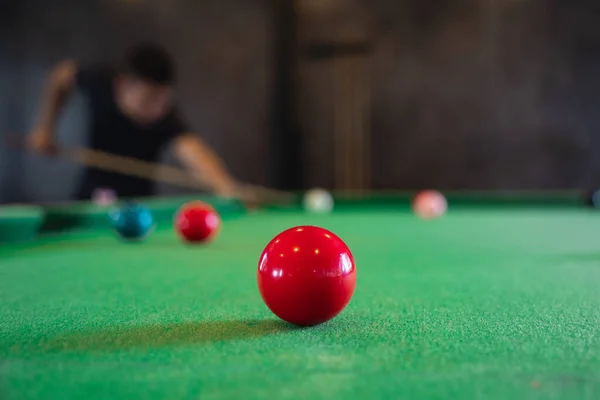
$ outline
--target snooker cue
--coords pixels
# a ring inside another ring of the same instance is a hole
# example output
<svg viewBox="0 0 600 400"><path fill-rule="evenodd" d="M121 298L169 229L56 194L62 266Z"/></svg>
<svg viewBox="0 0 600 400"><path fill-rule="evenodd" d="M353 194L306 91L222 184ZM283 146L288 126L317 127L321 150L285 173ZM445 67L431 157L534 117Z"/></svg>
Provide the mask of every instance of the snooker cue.
<svg viewBox="0 0 600 400"><path fill-rule="evenodd" d="M64 160L89 167L130 176L171 184L190 189L210 191L210 186L181 168L143 161L136 159L81 147L72 147L60 146L56 152L56 156ZM240 190L234 195L241 200L250 202L263 201L282 203L292 202L292 194L256 185L242 184ZM23 144L19 141L19 147L24 148ZM256 196L250 194L255 192Z"/></svg>
<svg viewBox="0 0 600 400"><path fill-rule="evenodd" d="M198 178L179 168L160 164L143 161L127 157L85 148L63 148L59 149L59 154L70 160L87 166L138 177L176 185L192 189L206 190L210 191L209 185L203 182ZM239 192L235 196L244 201L257 201L257 200L281 202L288 201L291 197L286 193L256 185L243 184ZM248 191L254 192L260 199L255 198L255 196L249 194Z"/></svg>

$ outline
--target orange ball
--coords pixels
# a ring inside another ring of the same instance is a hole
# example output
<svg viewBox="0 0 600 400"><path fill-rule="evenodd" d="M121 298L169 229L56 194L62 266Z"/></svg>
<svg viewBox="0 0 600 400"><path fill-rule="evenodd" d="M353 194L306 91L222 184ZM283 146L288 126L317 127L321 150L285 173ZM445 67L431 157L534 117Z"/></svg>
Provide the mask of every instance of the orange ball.
<svg viewBox="0 0 600 400"><path fill-rule="evenodd" d="M417 194L413 200L412 207L413 205L413 210L418 217L425 219L435 219L445 214L448 206L446 198L440 192L433 190L426 190Z"/></svg>

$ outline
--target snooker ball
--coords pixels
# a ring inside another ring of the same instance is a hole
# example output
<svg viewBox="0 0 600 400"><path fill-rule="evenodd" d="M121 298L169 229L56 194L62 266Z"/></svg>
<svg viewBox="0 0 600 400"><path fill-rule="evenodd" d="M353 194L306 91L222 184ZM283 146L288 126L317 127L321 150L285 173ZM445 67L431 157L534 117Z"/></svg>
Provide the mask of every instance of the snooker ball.
<svg viewBox="0 0 600 400"><path fill-rule="evenodd" d="M424 219L433 219L444 215L448 207L446 198L440 192L433 190L427 190L418 193L413 200L412 206L416 215Z"/></svg>
<svg viewBox="0 0 600 400"><path fill-rule="evenodd" d="M213 207L206 203L199 201L193 201L182 206L175 217L175 230L182 239L190 243L199 243L208 242L214 240L220 231L221 221L219 214Z"/></svg>
<svg viewBox="0 0 600 400"><path fill-rule="evenodd" d="M117 196L114 190L106 188L96 188L92 193L91 199L94 204L102 207L111 206L115 204L117 200Z"/></svg>
<svg viewBox="0 0 600 400"><path fill-rule="evenodd" d="M334 200L331 194L327 190L319 188L315 188L308 191L304 196L303 200L303 204L305 211L312 213L329 213L333 210L334 206Z"/></svg>
<svg viewBox="0 0 600 400"><path fill-rule="evenodd" d="M599 207L600 209L600 191L598 190L587 190L585 194L585 202L587 206L598 209Z"/></svg>
<svg viewBox="0 0 600 400"><path fill-rule="evenodd" d="M312 326L331 320L345 308L352 298L356 283L356 268L354 259L348 246L335 234L323 228L312 226L299 226L283 231L270 241L260 256L257 273L257 279L259 291L267 307L277 316L286 322L300 326Z"/></svg>
<svg viewBox="0 0 600 400"><path fill-rule="evenodd" d="M121 238L129 240L137 240L144 239L151 232L154 227L154 219L152 214L147 208L140 204L132 203L126 203L126 204L109 212L109 217L115 230Z"/></svg>

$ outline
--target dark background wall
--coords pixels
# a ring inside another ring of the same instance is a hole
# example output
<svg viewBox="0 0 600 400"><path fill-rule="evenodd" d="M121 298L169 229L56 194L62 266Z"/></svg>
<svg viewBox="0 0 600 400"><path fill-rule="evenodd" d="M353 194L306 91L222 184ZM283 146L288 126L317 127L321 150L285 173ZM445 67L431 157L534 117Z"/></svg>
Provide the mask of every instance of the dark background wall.
<svg viewBox="0 0 600 400"><path fill-rule="evenodd" d="M600 47L599 3L587 0L565 1L508 1L442 0L429 9L424 2L379 2L379 23L385 32L380 39L374 76L378 86L375 108L376 152L394 152L396 157L376 157L376 184L383 187L395 184L411 187L428 186L464 188L575 188L598 181L598 131L600 120L596 115L600 103L598 95Z"/></svg>
<svg viewBox="0 0 600 400"><path fill-rule="evenodd" d="M600 182L599 90L600 86L600 4L592 0L518 0L358 1L354 2L326 1L300 0L300 41L306 32L326 37L359 34L372 40L374 52L369 73L373 86L372 92L373 188L434 187L460 189L511 189L576 188ZM218 150L235 174L254 183L269 183L272 133L271 114L273 106L276 42L272 28L273 6L268 0L74 1L27 0L20 2L0 2L0 135L28 132L33 123L45 74L53 63L64 57L76 57L84 62L116 60L127 46L141 39L157 39L169 47L179 63L182 77L179 92L182 105L196 130ZM80 169L74 165L17 154L0 148L0 201L45 201L66 199ZM314 69L306 76L300 67L301 99L298 125L304 142L303 186L331 184L331 163L327 151L312 153L331 144L326 133L311 131L311 119L324 112L318 100L327 97L324 76ZM85 144L85 107L82 99L74 99L61 125L59 138L68 144ZM163 186L164 193L180 190Z"/></svg>

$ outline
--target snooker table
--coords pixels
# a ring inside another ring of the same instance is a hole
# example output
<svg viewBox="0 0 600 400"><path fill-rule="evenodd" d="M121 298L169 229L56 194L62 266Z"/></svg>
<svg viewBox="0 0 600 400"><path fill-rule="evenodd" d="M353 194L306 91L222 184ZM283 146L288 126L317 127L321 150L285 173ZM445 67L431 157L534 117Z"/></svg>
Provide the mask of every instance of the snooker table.
<svg viewBox="0 0 600 400"><path fill-rule="evenodd" d="M584 207L575 195L448 195L449 211L444 217L430 221L419 220L410 212L409 197L400 194L337 199L335 212L325 215L306 214L296 205L247 211L237 202L206 198L220 211L224 224L217 240L206 246L183 245L171 228L172 215L188 198L149 199L145 204L154 212L159 226L144 243L123 243L109 228L104 210L84 202L41 207L17 206L0 209L0 228L17 232L16 226L29 226L37 232L11 241L9 235L1 235L0 254L0 399L132 399L287 399L438 398L599 399L600 391L600 214ZM338 234L351 248L357 264L357 287L351 303L337 318L318 326L301 329L278 320L264 305L255 283L258 257L269 240L288 227L305 224L322 226Z"/></svg>

